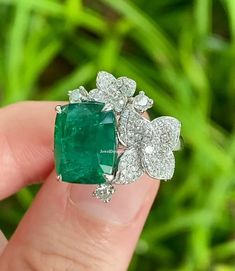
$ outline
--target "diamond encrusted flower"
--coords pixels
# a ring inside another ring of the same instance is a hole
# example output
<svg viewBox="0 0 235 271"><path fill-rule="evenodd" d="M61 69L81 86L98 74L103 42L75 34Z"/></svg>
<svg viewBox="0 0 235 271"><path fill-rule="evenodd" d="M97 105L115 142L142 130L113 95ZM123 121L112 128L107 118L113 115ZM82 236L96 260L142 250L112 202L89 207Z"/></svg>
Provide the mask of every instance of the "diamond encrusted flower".
<svg viewBox="0 0 235 271"><path fill-rule="evenodd" d="M120 145L124 146L124 152L118 157L117 164L117 169L113 169L112 174L104 174L106 182L99 184L93 194L97 198L105 202L109 202L115 190L114 184L128 184L136 181L145 172L150 176L156 179L163 180L168 180L172 178L175 167L175 160L173 151L178 150L180 145L180 135L181 123L176 119L172 117L166 116L159 117L151 121L145 118L143 113L153 106L153 101L142 90L133 98L136 88L136 82L126 77L115 78L112 74L102 71L98 73L96 80L96 88L88 92L83 86L69 92L69 97L70 103L87 103L87 107L90 103L102 103L103 108L101 112L111 112L115 113L117 119L116 136ZM102 165L103 153L98 155L102 167L107 171L108 166ZM108 124L110 120L108 116L98 125Z"/></svg>
<svg viewBox="0 0 235 271"><path fill-rule="evenodd" d="M173 151L177 149L179 145L181 124L178 120L172 117L165 116L157 118L152 121L146 119L135 111L132 106L128 106L123 113L119 121L119 136L120 140L127 148L120 158L117 175L113 182L119 184L127 184L135 181L145 172L151 177L162 180L167 180L172 178L175 166L175 161Z"/></svg>
<svg viewBox="0 0 235 271"><path fill-rule="evenodd" d="M136 88L136 82L133 80L126 77L120 77L116 79L113 75L107 72L103 71L102 71L97 74L96 84L97 88L90 91L89 94L89 99L94 100L100 102L104 102L109 109L113 109L115 112L120 113L125 107L128 101L128 98L133 96L135 92Z"/></svg>

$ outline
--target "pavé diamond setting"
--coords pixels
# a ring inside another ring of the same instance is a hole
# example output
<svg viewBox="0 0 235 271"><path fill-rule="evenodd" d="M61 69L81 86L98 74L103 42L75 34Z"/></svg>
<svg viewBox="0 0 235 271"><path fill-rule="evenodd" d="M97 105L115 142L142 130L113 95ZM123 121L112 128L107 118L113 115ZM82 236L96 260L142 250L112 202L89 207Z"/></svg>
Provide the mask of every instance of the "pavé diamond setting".
<svg viewBox="0 0 235 271"><path fill-rule="evenodd" d="M153 100L147 97L142 90L135 97L136 86L136 82L126 77L120 77L116 79L113 75L104 71L98 73L96 81L96 88L88 92L83 86L68 92L69 98L69 104L56 107L57 116L56 117L54 138L55 156L55 162L58 179L65 182L87 184L99 184L92 195L104 202L109 202L116 189L114 186L120 184L129 184L134 182L145 173L154 178L160 180L167 180L171 179L174 173L175 165L175 160L173 152L180 148L180 135L181 123L175 118L167 116L162 116L150 121L144 117L143 113L153 106ZM118 155L120 149L123 151Z"/></svg>

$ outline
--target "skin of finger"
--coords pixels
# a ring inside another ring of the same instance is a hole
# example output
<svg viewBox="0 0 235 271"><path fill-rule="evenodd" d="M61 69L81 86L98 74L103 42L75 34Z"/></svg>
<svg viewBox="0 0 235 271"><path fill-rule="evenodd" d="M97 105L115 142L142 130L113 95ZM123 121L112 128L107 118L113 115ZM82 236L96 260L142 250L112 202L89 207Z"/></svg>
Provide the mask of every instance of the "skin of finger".
<svg viewBox="0 0 235 271"><path fill-rule="evenodd" d="M20 102L0 109L0 148L1 152L0 157L0 163L1 167L0 176L0 200L12 194L25 185L43 180L49 175L52 170L54 165L53 158L53 135L55 116L56 114L54 109L58 102Z"/></svg>
<svg viewBox="0 0 235 271"><path fill-rule="evenodd" d="M21 188L27 185L45 180L52 170L54 166L53 151L53 140L54 126L56 114L55 109L56 105L62 105L67 102L42 102L28 101L26 102L20 102L0 109L0 148L1 152L0 157L0 163L1 167L0 176L0 200L5 198L16 192ZM144 117L148 117L146 113Z"/></svg>
<svg viewBox="0 0 235 271"><path fill-rule="evenodd" d="M126 270L134 250L135 246L157 191L159 183L152 181L152 186L140 209L134 218L127 224L114 224L110 221L100 220L96 217L92 217L84 211L79 210L79 206L74 206L68 199L69 184L56 182L54 172L43 186L31 207L20 224L0 259L0 270L9 271L7 270L16 271L38 270L45 271L51 270L60 271L64 270L71 271L99 270L106 271L124 271ZM84 186L82 188L86 194ZM151 180L143 180L147 182Z"/></svg>
<svg viewBox="0 0 235 271"><path fill-rule="evenodd" d="M5 248L7 244L7 240L5 236L1 230L0 231L0 255L1 255Z"/></svg>

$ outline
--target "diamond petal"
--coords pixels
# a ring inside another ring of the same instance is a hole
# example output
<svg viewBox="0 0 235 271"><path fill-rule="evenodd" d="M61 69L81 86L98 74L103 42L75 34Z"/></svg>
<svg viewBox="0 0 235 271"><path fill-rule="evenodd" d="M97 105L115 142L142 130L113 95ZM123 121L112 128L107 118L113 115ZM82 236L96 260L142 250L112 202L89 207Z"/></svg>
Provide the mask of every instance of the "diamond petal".
<svg viewBox="0 0 235 271"><path fill-rule="evenodd" d="M112 89L112 91L106 92L107 98L107 102L112 105L113 109L118 113L119 113L123 110L126 105L127 101L127 97L125 97L122 93L115 89Z"/></svg>
<svg viewBox="0 0 235 271"><path fill-rule="evenodd" d="M126 108L121 114L118 127L118 133L120 142L124 145L130 147L135 145L139 145L138 146L142 143L150 142L152 138L153 134L153 131L151 123L146 119L143 117L138 113L129 105Z"/></svg>
<svg viewBox="0 0 235 271"><path fill-rule="evenodd" d="M116 88L116 78L111 74L107 72L103 71L102 71L98 73L96 80L96 85L99 90L104 91L110 91L110 89Z"/></svg>
<svg viewBox="0 0 235 271"><path fill-rule="evenodd" d="M167 151L176 149L179 144L180 131L181 127L181 123L176 119L172 117L164 116L153 120L151 123L154 130L154 141L158 149L163 151Z"/></svg>
<svg viewBox="0 0 235 271"><path fill-rule="evenodd" d="M98 89L94 89L89 92L89 100L106 103L108 106L109 104L110 109L114 109L117 113L121 112L125 106L127 102L127 98L124 96L118 91L114 89L113 90L112 92L104 91L102 91Z"/></svg>
<svg viewBox="0 0 235 271"><path fill-rule="evenodd" d="M120 91L117 86L117 81L115 77L111 74L107 72L103 71L98 73L96 83L97 85L97 89L93 90L89 93L89 97L93 100L94 100L107 103L113 109L118 113L120 113L124 108L127 102L127 97L123 95Z"/></svg>
<svg viewBox="0 0 235 271"><path fill-rule="evenodd" d="M164 151L157 150L154 144L154 143L144 147L142 150L143 155L142 160L142 164L149 176L161 180L167 180L171 179L174 173L175 165L175 159L172 151L168 151L164 152Z"/></svg>
<svg viewBox="0 0 235 271"><path fill-rule="evenodd" d="M89 98L89 100L93 100L94 101L106 103L108 98L105 92L102 91L98 89L94 89L90 91L88 96Z"/></svg>
<svg viewBox="0 0 235 271"><path fill-rule="evenodd" d="M128 184L133 182L137 180L144 172L141 163L139 152L137 149L131 148L133 149L128 149L121 155L118 166L118 170L115 178L112 182L112 183L119 184Z"/></svg>
<svg viewBox="0 0 235 271"><path fill-rule="evenodd" d="M121 93L127 97L132 97L134 95L136 88L136 82L133 80L126 77L119 77L116 82L118 88Z"/></svg>

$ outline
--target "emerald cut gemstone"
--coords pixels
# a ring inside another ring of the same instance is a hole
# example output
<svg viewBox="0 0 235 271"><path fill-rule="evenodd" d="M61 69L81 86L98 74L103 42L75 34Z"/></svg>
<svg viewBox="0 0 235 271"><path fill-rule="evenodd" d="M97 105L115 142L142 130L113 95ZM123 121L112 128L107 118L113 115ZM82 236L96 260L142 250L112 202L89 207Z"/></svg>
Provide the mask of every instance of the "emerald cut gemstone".
<svg viewBox="0 0 235 271"><path fill-rule="evenodd" d="M105 103L93 102L80 102L82 103L69 104L61 107L61 111L57 115L55 125L55 132L54 137L55 141L55 162L57 173L65 182L88 184L99 184L105 182L104 174L113 174L116 163L117 155L116 120L115 115L113 111L102 111Z"/></svg>

